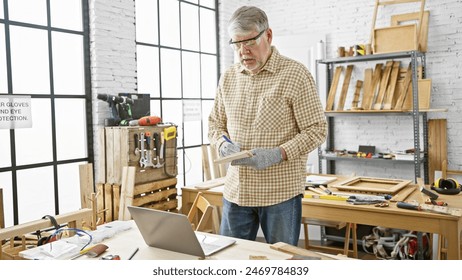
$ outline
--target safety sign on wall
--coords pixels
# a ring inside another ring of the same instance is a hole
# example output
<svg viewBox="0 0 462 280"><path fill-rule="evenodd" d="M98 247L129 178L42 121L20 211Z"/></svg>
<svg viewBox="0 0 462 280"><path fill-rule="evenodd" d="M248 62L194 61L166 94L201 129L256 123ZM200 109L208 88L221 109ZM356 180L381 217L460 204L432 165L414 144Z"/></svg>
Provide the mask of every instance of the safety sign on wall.
<svg viewBox="0 0 462 280"><path fill-rule="evenodd" d="M0 95L0 129L7 129L28 128L32 127L31 100L31 96L22 96L4 95Z"/></svg>

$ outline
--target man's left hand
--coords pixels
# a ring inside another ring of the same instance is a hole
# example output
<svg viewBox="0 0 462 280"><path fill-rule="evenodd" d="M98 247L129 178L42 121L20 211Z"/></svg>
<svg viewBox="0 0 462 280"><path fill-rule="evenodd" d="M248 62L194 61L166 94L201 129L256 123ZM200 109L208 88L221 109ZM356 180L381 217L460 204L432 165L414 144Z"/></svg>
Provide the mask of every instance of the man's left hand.
<svg viewBox="0 0 462 280"><path fill-rule="evenodd" d="M251 151L254 155L253 157L235 160L231 161L231 165L236 166L236 165L247 166L251 167L255 169L260 170L264 169L279 163L283 161L281 148L277 147L278 148L266 149L258 148Z"/></svg>

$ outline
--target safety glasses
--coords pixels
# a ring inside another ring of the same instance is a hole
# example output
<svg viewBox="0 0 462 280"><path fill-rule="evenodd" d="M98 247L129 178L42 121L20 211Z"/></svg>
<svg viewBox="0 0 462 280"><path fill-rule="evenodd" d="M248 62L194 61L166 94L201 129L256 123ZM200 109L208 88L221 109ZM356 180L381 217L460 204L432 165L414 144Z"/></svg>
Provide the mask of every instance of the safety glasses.
<svg viewBox="0 0 462 280"><path fill-rule="evenodd" d="M229 44L233 50L237 51L238 50L243 46L247 47L251 47L257 44L259 44L261 35L267 30L263 30L256 36L252 38L244 40L238 41L233 42L230 38L229 43Z"/></svg>

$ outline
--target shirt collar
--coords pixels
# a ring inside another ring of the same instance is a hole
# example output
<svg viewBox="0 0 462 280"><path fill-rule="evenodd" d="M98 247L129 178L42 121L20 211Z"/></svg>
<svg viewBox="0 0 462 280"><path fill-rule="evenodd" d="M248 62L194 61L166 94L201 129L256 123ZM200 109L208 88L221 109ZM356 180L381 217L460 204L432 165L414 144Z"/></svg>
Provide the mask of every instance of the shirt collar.
<svg viewBox="0 0 462 280"><path fill-rule="evenodd" d="M271 46L272 53L271 54L266 63L263 67L259 72L260 73L263 71L267 71L272 73L275 72L280 58L281 56L278 50L273 46ZM240 64L239 65L238 69L237 67L237 72L243 73L250 74L249 71L247 71L245 67Z"/></svg>

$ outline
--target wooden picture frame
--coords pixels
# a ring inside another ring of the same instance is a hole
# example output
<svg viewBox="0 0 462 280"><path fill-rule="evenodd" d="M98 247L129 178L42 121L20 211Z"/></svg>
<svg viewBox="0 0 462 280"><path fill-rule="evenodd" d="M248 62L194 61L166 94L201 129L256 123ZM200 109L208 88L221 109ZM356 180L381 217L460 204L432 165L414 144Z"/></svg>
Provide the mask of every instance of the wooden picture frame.
<svg viewBox="0 0 462 280"><path fill-rule="evenodd" d="M427 52L428 36L429 20L430 12L424 10L421 25L423 25L419 28L418 41L418 47L419 51L423 52ZM419 22L420 16L420 12L416 12L414 13L410 13L394 15L391 16L391 26L397 26L407 22Z"/></svg>
<svg viewBox="0 0 462 280"><path fill-rule="evenodd" d="M344 190L360 192L368 192L386 194L393 194L399 191L406 186L411 183L411 180L397 179L392 179L378 178L368 177L356 176L343 181L336 184L332 184L331 186L340 190Z"/></svg>

